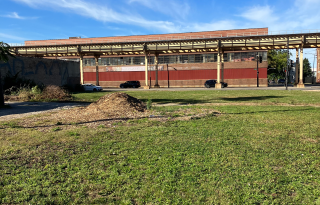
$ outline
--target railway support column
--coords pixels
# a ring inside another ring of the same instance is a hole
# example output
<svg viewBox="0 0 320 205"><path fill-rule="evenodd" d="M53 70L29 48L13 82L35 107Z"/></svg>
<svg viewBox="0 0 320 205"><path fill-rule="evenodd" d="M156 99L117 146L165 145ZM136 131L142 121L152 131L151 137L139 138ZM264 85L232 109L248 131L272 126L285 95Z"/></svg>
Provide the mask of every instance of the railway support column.
<svg viewBox="0 0 320 205"><path fill-rule="evenodd" d="M98 60L100 56L98 55L94 55L96 67L96 85L99 86L99 67Z"/></svg>
<svg viewBox="0 0 320 205"><path fill-rule="evenodd" d="M154 87L156 88L160 88L160 85L158 83L158 59L159 55L157 52L155 55L155 83Z"/></svg>
<svg viewBox="0 0 320 205"><path fill-rule="evenodd" d="M222 49L221 56L221 81L224 82L224 52Z"/></svg>
<svg viewBox="0 0 320 205"><path fill-rule="evenodd" d="M215 86L216 89L221 89L220 77L221 61L221 42L219 39L218 46L217 61L217 78Z"/></svg>
<svg viewBox="0 0 320 205"><path fill-rule="evenodd" d="M145 50L145 84L144 89L150 89L150 86L148 84L148 54Z"/></svg>
<svg viewBox="0 0 320 205"><path fill-rule="evenodd" d="M300 47L300 58L299 63L300 67L299 76L299 83L297 85L298 88L303 88L305 87L303 83L303 43Z"/></svg>
<svg viewBox="0 0 320 205"><path fill-rule="evenodd" d="M80 54L80 84L84 84L83 68L83 54Z"/></svg>
<svg viewBox="0 0 320 205"><path fill-rule="evenodd" d="M296 57L295 72L295 85L296 87L299 82L299 48L296 48Z"/></svg>

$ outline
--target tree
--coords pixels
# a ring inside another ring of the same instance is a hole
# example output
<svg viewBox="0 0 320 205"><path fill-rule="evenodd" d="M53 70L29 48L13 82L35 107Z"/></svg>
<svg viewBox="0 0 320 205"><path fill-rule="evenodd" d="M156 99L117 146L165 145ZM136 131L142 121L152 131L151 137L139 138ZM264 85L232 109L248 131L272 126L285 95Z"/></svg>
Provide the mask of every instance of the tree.
<svg viewBox="0 0 320 205"><path fill-rule="evenodd" d="M9 56L14 57L10 52L10 50L11 50L9 45L8 44L1 41L0 44L0 61L7 62L9 60ZM1 71L0 72L0 106L4 106L4 98L2 86L2 82Z"/></svg>
<svg viewBox="0 0 320 205"><path fill-rule="evenodd" d="M287 50L269 50L268 53L268 79L273 80L283 78L285 77L285 72L284 72L287 66Z"/></svg>
<svg viewBox="0 0 320 205"><path fill-rule="evenodd" d="M311 69L311 65L308 59L306 58L304 58L303 63L303 78L308 77L313 77L313 71Z"/></svg>

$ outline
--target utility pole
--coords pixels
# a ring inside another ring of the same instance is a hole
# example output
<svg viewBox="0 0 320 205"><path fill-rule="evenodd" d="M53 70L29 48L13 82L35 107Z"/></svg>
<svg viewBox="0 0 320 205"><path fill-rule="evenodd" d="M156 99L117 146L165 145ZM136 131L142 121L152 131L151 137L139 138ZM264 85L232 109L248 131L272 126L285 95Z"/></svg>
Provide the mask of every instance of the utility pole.
<svg viewBox="0 0 320 205"><path fill-rule="evenodd" d="M262 56L259 56L259 55L258 51L256 55L257 61L257 87L259 87L259 62L262 63Z"/></svg>
<svg viewBox="0 0 320 205"><path fill-rule="evenodd" d="M168 63L167 65L167 70L168 82L168 89L170 87L169 82L169 76Z"/></svg>

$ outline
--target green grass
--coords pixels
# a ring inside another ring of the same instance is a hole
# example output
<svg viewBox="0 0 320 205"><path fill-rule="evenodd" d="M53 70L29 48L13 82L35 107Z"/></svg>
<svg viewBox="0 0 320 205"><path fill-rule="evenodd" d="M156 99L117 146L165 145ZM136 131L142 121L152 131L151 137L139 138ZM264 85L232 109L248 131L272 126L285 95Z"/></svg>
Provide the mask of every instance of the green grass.
<svg viewBox="0 0 320 205"><path fill-rule="evenodd" d="M152 100L152 103L161 104L169 103L188 104L213 103L255 103L276 104L281 103L294 104L316 104L320 105L320 92L312 92L293 90L288 91L282 90L199 90L197 91L126 91L126 93L143 101L148 103L148 100ZM74 100L86 101L90 102L95 101L102 96L112 92L95 92L93 93L77 93L73 94Z"/></svg>
<svg viewBox="0 0 320 205"><path fill-rule="evenodd" d="M110 128L100 126L97 130L81 126L71 130L62 130L43 133L33 129L23 129L1 124L5 129L0 129L0 203L9 204L19 203L34 204L202 204L320 204L320 108L307 106L278 106L272 105L256 106L213 106L205 106L194 105L184 106L152 107L160 112L170 113L173 118L182 115L184 109L196 110L203 108L220 111L223 115L211 116L185 121L174 121L158 122L147 118L118 123ZM199 100L215 101L214 93L218 98L252 97L252 101L264 102L271 99L258 100L253 98L263 95L262 91L222 94L218 91L210 91L198 95ZM180 103L186 103L178 99L189 99L190 94L180 93L162 95L157 97L153 92L133 92L129 95L164 103L166 99ZM306 99L306 105L313 97L317 100L320 94L289 91L290 95L280 92L275 92L276 97L284 94L283 101ZM269 97L270 93L264 93Z"/></svg>

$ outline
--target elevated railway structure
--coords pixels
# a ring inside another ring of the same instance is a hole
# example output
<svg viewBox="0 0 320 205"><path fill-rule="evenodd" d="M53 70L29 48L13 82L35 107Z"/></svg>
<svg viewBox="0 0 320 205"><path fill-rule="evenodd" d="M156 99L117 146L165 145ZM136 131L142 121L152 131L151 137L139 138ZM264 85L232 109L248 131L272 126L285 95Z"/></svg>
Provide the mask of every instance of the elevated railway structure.
<svg viewBox="0 0 320 205"><path fill-rule="evenodd" d="M223 37L211 36L194 36L194 38L184 39L178 37L164 40L162 39L148 39L136 41L132 39L126 42L89 42L83 39L69 43L46 43L34 45L30 43L22 46L12 46L12 52L18 56L41 57L47 58L58 57L80 57L80 81L84 84L82 62L84 56L94 56L96 64L96 81L99 86L99 81L98 58L101 56L145 55L145 88L149 88L148 79L148 55L155 55L156 79L155 85L158 86L158 56L162 54L189 53L217 52L217 83L216 88L221 88L220 79L221 68L223 65L223 59L221 57L225 51L247 51L281 49L296 49L296 62L303 62L303 48L320 48L320 32L314 33L281 34L270 35L238 36L227 36ZM303 63L296 63L296 71L299 70L299 76L296 76L296 81L297 87L304 87L303 80Z"/></svg>

